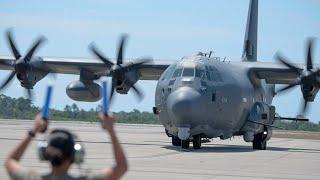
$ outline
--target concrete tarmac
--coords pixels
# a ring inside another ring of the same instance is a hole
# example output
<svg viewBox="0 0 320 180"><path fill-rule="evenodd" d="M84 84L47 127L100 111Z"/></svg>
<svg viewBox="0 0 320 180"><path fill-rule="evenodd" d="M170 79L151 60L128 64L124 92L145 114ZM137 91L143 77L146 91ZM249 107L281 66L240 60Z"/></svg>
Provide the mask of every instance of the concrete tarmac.
<svg viewBox="0 0 320 180"><path fill-rule="evenodd" d="M126 152L130 166L129 172L125 175L124 179L167 179L183 180L194 179L307 179L320 179L320 140L272 138L269 142L267 150L263 151L256 151L252 150L251 144L243 141L241 137L223 141L215 138L212 142L204 144L202 150L193 150L190 144L190 149L186 150L171 145L171 140L165 134L162 126L152 125L131 125L117 124L116 129L117 133ZM63 127L71 130L79 136L85 147L86 153L86 162L80 169L76 166L72 166L72 174L78 175L87 171L94 171L113 165L113 156L110 141L107 133L102 131L98 123L61 122L51 122L48 130L58 127ZM9 152L26 133L32 126L32 121L0 120L0 163L3 164ZM21 162L25 166L43 173L48 172L49 165L45 162L39 162L37 156L36 148L38 142L44 139L46 135L38 135L33 141L27 150ZM0 179L9 179L3 166L0 169Z"/></svg>

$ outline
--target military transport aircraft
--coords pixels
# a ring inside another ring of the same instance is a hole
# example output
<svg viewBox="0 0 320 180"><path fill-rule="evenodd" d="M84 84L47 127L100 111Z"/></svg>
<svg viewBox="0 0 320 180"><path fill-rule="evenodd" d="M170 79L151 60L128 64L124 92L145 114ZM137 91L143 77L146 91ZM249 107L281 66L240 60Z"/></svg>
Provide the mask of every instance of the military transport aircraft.
<svg viewBox="0 0 320 180"><path fill-rule="evenodd" d="M67 95L73 100L80 101L94 102L100 100L100 86L94 81L103 76L112 77L112 86L111 97L116 92L126 94L131 88L141 98L143 93L134 85L139 80L159 80L156 88L154 113L158 114L168 136L172 138L172 145L188 149L190 142L193 142L193 149L200 149L202 140L218 137L224 139L241 134L246 142L252 142L253 148L261 150L266 149L266 144L272 135L273 121L280 119L286 119L276 115L272 100L276 94L300 85L304 100L303 107L301 113L305 112L309 101L313 101L320 87L320 68L313 66L312 55L313 39L308 40L307 48L306 65L292 64L278 53L276 58L280 63L257 62L258 0L251 0L249 9L242 57L242 61L226 61L213 56L209 53L197 53L184 57L178 61L151 61L147 58L134 61L124 61L123 54L126 36L122 36L118 49L118 54L115 62L107 58L92 43L89 48L97 58L88 59L84 58L39 57L34 55L35 52L43 42L44 38L40 37L27 53L23 57L16 47L11 31L7 31L7 38L14 57L0 57L0 69L13 71L0 87L0 89L4 89L15 76L21 82L21 86L30 91L36 83L50 73L79 74L79 80L70 83L66 88ZM275 84L286 84L286 86L276 91ZM308 120L303 118L291 118L295 120Z"/></svg>

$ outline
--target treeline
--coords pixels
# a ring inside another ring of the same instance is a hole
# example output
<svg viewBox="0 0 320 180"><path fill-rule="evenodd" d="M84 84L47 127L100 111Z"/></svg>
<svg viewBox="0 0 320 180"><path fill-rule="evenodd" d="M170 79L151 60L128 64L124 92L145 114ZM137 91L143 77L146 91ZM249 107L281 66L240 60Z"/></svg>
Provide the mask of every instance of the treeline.
<svg viewBox="0 0 320 180"><path fill-rule="evenodd" d="M0 95L0 119L33 119L36 113L38 113L41 108L34 106L30 100L22 98L12 98L4 95ZM98 121L97 116L101 109L100 105L87 111L79 108L76 104L66 105L63 110L50 109L50 119L54 120L63 121L81 121L96 122ZM147 112L142 112L135 109L130 112L126 112L122 111L114 113L118 123L146 124L160 124L157 116L151 113ZM275 121L274 126L280 127L286 130L307 131L313 131L320 132L320 123L306 122L282 121Z"/></svg>
<svg viewBox="0 0 320 180"><path fill-rule="evenodd" d="M12 98L4 95L0 95L0 119L33 119L36 114L40 111L40 108L33 105L31 100L22 98L23 97L17 98ZM63 110L50 109L50 119L60 121L79 121L98 122L98 113L101 112L102 107L100 105L93 109L93 108L87 111L79 108L75 103L71 105L66 105ZM159 121L157 117L151 113L147 112L141 112L135 109L130 112L119 111L121 112L115 112L114 114L117 120L117 122L122 123L145 124L159 124Z"/></svg>

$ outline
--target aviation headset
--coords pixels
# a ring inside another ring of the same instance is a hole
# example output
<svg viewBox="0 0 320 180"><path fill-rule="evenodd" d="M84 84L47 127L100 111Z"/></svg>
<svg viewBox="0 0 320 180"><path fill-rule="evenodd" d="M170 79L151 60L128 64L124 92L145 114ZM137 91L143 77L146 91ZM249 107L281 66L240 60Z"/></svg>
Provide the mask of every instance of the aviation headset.
<svg viewBox="0 0 320 180"><path fill-rule="evenodd" d="M79 143L74 141L79 138L73 134L66 130L61 129L57 129L55 130L54 130L50 133L47 141L42 141L38 143L38 155L40 160L43 161L50 161L53 166L58 166L62 164L66 159L71 158L71 162L79 165L80 164L84 162L84 158L85 152L83 146Z"/></svg>

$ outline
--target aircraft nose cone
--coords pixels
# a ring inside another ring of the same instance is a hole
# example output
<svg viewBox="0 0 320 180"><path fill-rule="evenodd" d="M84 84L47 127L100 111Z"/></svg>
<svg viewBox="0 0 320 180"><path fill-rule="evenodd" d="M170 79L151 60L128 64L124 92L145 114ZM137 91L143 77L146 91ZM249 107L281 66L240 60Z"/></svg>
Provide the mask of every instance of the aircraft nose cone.
<svg viewBox="0 0 320 180"><path fill-rule="evenodd" d="M190 124L190 120L191 121L198 117L200 112L199 108L201 108L200 102L201 94L194 89L189 87L183 87L178 89L169 95L168 100L168 108L169 110L178 122L178 124Z"/></svg>

